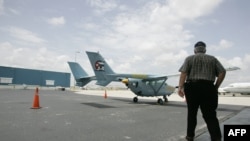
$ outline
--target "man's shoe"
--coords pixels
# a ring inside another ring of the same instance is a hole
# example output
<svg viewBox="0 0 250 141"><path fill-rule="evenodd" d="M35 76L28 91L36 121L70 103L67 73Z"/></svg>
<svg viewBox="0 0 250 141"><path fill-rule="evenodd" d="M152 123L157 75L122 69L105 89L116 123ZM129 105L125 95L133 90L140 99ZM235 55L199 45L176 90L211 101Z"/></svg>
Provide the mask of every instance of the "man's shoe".
<svg viewBox="0 0 250 141"><path fill-rule="evenodd" d="M191 137L186 136L186 140L189 141L194 141L194 139L195 138Z"/></svg>

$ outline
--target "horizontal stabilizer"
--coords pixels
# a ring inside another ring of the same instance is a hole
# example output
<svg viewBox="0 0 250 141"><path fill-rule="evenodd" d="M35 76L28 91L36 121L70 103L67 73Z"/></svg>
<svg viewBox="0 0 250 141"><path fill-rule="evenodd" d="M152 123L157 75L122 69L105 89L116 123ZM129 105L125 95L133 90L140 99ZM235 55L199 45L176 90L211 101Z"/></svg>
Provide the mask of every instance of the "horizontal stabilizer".
<svg viewBox="0 0 250 141"><path fill-rule="evenodd" d="M99 81L101 80L98 81L94 84L102 86L106 86L112 81Z"/></svg>

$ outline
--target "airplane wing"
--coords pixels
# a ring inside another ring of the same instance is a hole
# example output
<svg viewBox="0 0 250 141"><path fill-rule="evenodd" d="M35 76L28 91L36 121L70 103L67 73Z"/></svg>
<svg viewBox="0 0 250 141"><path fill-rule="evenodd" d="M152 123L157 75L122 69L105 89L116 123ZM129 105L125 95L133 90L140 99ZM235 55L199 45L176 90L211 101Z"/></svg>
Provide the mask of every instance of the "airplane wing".
<svg viewBox="0 0 250 141"><path fill-rule="evenodd" d="M225 68L227 72L228 71L232 71L239 70L241 68L234 66L232 67ZM180 73L176 73L174 74L168 74L167 76L168 78L173 77L180 76Z"/></svg>
<svg viewBox="0 0 250 141"><path fill-rule="evenodd" d="M125 78L141 79L144 81L145 79L145 81L149 80L147 81L154 80L158 80L166 78L167 79L171 77L176 77L180 76L180 73L177 73L165 75L159 75L143 74L120 74L117 73L113 74L108 74L106 75L113 78L113 80L119 81ZM241 69L238 67L228 67L227 69L226 67L226 71L233 71Z"/></svg>
<svg viewBox="0 0 250 141"><path fill-rule="evenodd" d="M230 67L226 68L226 71L233 71L241 69L240 68L235 66L234 67Z"/></svg>
<svg viewBox="0 0 250 141"><path fill-rule="evenodd" d="M230 67L226 68L226 71L233 71L241 69L240 68L235 66L234 67ZM167 76L168 78L173 77L180 76L180 73L176 73L174 74L168 74Z"/></svg>
<svg viewBox="0 0 250 141"><path fill-rule="evenodd" d="M241 69L240 68L235 66L233 67L224 68L227 70L225 71L233 71ZM180 73L176 73L174 74L168 74L167 76L168 78L173 77L180 76Z"/></svg>
<svg viewBox="0 0 250 141"><path fill-rule="evenodd" d="M173 77L181 76L180 75L180 73L177 73L173 74L168 74L167 76L168 78Z"/></svg>
<svg viewBox="0 0 250 141"><path fill-rule="evenodd" d="M92 52L86 51L87 54L91 65L96 77L97 81L97 85L105 86L109 84L110 82L115 81L122 81L122 80L130 78L135 79L142 79L143 81L149 80L147 81L154 80L166 80L170 77L175 77L180 75L180 73L165 75L160 75L142 74L121 74L115 73L112 69L99 52ZM227 71L231 71L239 69L238 67L231 67L227 69Z"/></svg>
<svg viewBox="0 0 250 141"><path fill-rule="evenodd" d="M134 79L141 79L143 81L148 81L163 80L167 80L168 78L168 76L164 75L156 75L140 74L111 74L106 76L113 77L114 80L121 81L125 79L131 78Z"/></svg>

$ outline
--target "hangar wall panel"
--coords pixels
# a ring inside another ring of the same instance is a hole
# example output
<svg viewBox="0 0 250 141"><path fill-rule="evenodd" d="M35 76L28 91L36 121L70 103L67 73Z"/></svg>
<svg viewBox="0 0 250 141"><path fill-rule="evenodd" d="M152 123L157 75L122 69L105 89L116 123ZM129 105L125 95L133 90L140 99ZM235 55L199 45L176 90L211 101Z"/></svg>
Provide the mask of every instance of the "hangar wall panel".
<svg viewBox="0 0 250 141"><path fill-rule="evenodd" d="M40 70L27 69L19 68L14 68L10 67L0 66L0 85L18 84L22 85L23 84L30 85L49 86L56 86L69 87L70 85L70 73L57 72Z"/></svg>

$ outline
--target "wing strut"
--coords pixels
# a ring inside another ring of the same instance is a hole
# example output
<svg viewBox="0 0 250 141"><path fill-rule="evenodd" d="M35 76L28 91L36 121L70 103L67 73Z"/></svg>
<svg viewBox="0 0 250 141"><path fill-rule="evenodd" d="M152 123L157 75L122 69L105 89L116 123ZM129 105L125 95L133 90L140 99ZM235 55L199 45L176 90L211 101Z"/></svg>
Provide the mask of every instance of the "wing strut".
<svg viewBox="0 0 250 141"><path fill-rule="evenodd" d="M165 77L162 82L160 86L157 88L155 87L151 84L148 85L153 89L155 96L157 96L160 90L165 83L167 79L167 77Z"/></svg>

